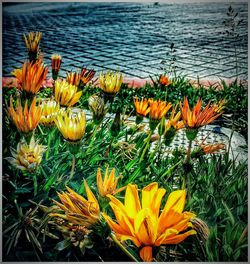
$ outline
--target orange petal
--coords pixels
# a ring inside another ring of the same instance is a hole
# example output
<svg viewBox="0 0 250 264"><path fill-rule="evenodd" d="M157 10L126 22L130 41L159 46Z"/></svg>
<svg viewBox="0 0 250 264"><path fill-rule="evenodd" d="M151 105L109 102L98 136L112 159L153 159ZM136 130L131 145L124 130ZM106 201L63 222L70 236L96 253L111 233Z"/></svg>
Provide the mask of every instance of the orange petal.
<svg viewBox="0 0 250 264"><path fill-rule="evenodd" d="M140 256L144 262L151 262L153 260L152 251L152 247L150 246L147 246L143 247L140 251Z"/></svg>

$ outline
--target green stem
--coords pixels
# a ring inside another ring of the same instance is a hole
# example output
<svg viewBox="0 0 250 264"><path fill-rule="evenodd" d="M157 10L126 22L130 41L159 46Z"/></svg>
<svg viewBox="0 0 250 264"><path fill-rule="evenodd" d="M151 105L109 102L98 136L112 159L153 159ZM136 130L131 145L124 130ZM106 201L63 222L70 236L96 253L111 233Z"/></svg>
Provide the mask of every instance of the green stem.
<svg viewBox="0 0 250 264"><path fill-rule="evenodd" d="M35 173L33 173L33 177L34 191L34 196L38 195L37 194L37 177Z"/></svg>
<svg viewBox="0 0 250 264"><path fill-rule="evenodd" d="M90 143L86 152L86 154L87 156L90 152L92 146L94 142L94 140L96 136L97 131L99 127L99 125L96 125L93 133L91 137L91 139Z"/></svg>
<svg viewBox="0 0 250 264"><path fill-rule="evenodd" d="M188 164L190 164L191 154L192 140L189 140L189 143L187 153L186 160L185 158L184 164L190 165ZM189 172L185 172L184 178L183 181L182 189L188 188L187 189L189 196L190 196L188 185L190 184L188 184L189 180L188 177Z"/></svg>
<svg viewBox="0 0 250 264"><path fill-rule="evenodd" d="M45 158L47 161L49 156L50 144L52 139L54 135L54 133L56 129L55 127L49 135L47 146L47 149Z"/></svg>
<svg viewBox="0 0 250 264"><path fill-rule="evenodd" d="M179 161L171 167L163 174L160 176L159 180L160 180L173 171L182 161L181 159L180 161ZM167 179L164 181L167 181L168 177Z"/></svg>
<svg viewBox="0 0 250 264"><path fill-rule="evenodd" d="M68 180L68 181L72 179L74 174L76 160L75 155L73 155L72 160L72 167L70 176Z"/></svg>
<svg viewBox="0 0 250 264"><path fill-rule="evenodd" d="M141 162L143 159L148 148L150 144L150 140L152 135L152 131L150 131L148 137L147 137L143 146L145 145L145 146L141 155L139 162Z"/></svg>
<svg viewBox="0 0 250 264"><path fill-rule="evenodd" d="M136 262L140 262L124 247L120 242L120 240L119 242L113 233L110 234L112 235L110 235L112 239L119 248L129 257L134 261Z"/></svg>

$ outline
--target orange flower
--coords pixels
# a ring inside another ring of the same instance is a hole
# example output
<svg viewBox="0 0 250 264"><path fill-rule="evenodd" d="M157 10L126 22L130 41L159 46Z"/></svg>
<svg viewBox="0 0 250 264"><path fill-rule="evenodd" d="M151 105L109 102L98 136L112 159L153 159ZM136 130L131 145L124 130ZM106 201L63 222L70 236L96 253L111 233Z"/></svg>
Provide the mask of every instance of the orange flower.
<svg viewBox="0 0 250 264"><path fill-rule="evenodd" d="M205 145L207 144L201 144L200 147L202 151L206 154L210 154L215 153L220 150L225 150L225 144L221 143L216 143L218 144L211 144Z"/></svg>
<svg viewBox="0 0 250 264"><path fill-rule="evenodd" d="M82 70L80 74L81 84L85 86L91 79L93 79L94 76L96 72L94 70L90 70L85 68L82 68Z"/></svg>
<svg viewBox="0 0 250 264"><path fill-rule="evenodd" d="M84 184L87 196L87 200L82 196L78 194L68 187L66 187L68 192L57 193L58 195L62 203L62 204L54 200L54 202L60 209L64 211L64 214L56 213L51 213L50 216L55 217L59 217L68 221L71 223L82 226L88 227L94 224L99 221L100 215L100 210L98 202L96 198L87 184L86 180L84 180Z"/></svg>
<svg viewBox="0 0 250 264"><path fill-rule="evenodd" d="M165 101L149 99L149 103L150 107L149 115L150 119L155 120L160 120L164 117L171 107L172 106L171 103L168 103L168 105Z"/></svg>
<svg viewBox="0 0 250 264"><path fill-rule="evenodd" d="M181 112L180 111L176 114L177 105L176 104L175 108L172 109L172 112L169 119L168 118L168 122L165 125L165 131L167 131L172 127L176 130L178 130L184 127L184 124L182 120L180 121L181 116Z"/></svg>
<svg viewBox="0 0 250 264"><path fill-rule="evenodd" d="M124 203L121 202L112 195L108 195L111 201L110 205L115 214L116 222L112 220L109 216L103 213L103 216L110 227L114 232L116 236L120 241L131 240L136 246L140 248L140 256L143 261L152 261L153 259L152 248L167 244L179 244L189 236L197 233L194 229L186 230L192 227L192 223L189 221L196 215L192 213L183 211L185 205L186 195L186 190L181 190L173 191L169 196L161 214L160 209L162 199L165 194L166 190L162 188L158 188L158 182L153 182L142 189L142 197L140 202L137 185L128 184L125 195Z"/></svg>
<svg viewBox="0 0 250 264"><path fill-rule="evenodd" d="M34 63L30 63L29 61L24 62L22 69L17 69L12 72L17 79L21 89L22 90L26 91L28 93L34 94L38 93L48 73L48 67L47 67L43 64L41 59Z"/></svg>
<svg viewBox="0 0 250 264"><path fill-rule="evenodd" d="M108 172L109 167L107 167L105 173L104 180L102 179L101 170L102 169L98 168L97 177L97 183L98 191L101 197L104 197L108 195L109 194L115 195L116 193L120 192L126 188L127 187L116 188L117 186L118 180L120 179L120 175L119 177L115 177L115 169L113 168L109 175L109 170Z"/></svg>
<svg viewBox="0 0 250 264"><path fill-rule="evenodd" d="M186 128L192 128L196 129L200 127L204 126L212 122L213 121L223 113L219 112L218 114L218 107L209 103L207 105L203 110L201 109L202 105L202 101L200 98L197 102L195 106L191 112L188 101L186 97L185 96L183 106L181 102L180 105L182 116L183 121Z"/></svg>
<svg viewBox="0 0 250 264"><path fill-rule="evenodd" d="M77 72L71 72L69 73L67 72L66 80L68 83L78 87L80 82L81 78L80 74Z"/></svg>
<svg viewBox="0 0 250 264"><path fill-rule="evenodd" d="M137 98L134 98L134 104L136 109L136 113L141 116L146 117L150 110L149 105L149 103L147 99L143 99L140 101L139 102L139 98L135 97Z"/></svg>
<svg viewBox="0 0 250 264"><path fill-rule="evenodd" d="M160 75L160 77L159 81L162 86L167 86L173 83L172 82L172 81L168 79L170 78L166 77L168 76Z"/></svg>
<svg viewBox="0 0 250 264"><path fill-rule="evenodd" d="M11 118L15 124L18 130L21 132L27 133L33 131L37 126L40 120L42 114L42 110L40 106L36 106L36 98L34 98L28 110L28 101L26 100L24 108L21 105L21 103L20 98L17 102L17 105L15 110L13 106L13 100L11 96L10 102L10 106L8 108L7 106L8 113Z"/></svg>

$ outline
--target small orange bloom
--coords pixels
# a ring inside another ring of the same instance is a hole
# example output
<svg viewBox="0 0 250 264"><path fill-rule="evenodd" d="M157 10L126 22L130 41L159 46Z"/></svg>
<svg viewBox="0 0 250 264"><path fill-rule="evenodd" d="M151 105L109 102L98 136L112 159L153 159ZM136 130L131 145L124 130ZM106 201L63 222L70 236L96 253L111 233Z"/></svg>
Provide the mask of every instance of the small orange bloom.
<svg viewBox="0 0 250 264"><path fill-rule="evenodd" d="M210 154L215 153L220 150L225 150L225 144L221 143L217 143L219 144L207 144L209 145L204 144L200 145L201 150L206 154Z"/></svg>
<svg viewBox="0 0 250 264"><path fill-rule="evenodd" d="M12 72L13 74L17 79L21 89L22 90L26 91L28 93L34 94L38 93L41 88L44 81L48 73L48 67L47 67L43 64L41 59L34 63L30 63L29 61L25 61L22 67L22 69L17 69Z"/></svg>
<svg viewBox="0 0 250 264"><path fill-rule="evenodd" d="M172 127L176 130L178 130L184 127L184 124L182 120L180 120L181 116L181 112L180 111L176 114L177 105L176 104L175 108L172 109L172 112L170 118L169 117L168 121L165 126L165 131L167 131Z"/></svg>
<svg viewBox="0 0 250 264"><path fill-rule="evenodd" d="M68 73L67 71L66 81L70 84L74 85L78 87L80 82L81 78L80 74L77 72L72 72Z"/></svg>
<svg viewBox="0 0 250 264"><path fill-rule="evenodd" d="M94 70L90 70L85 68L82 68L82 70L80 74L81 83L84 85L85 85L91 80L92 80L96 72Z"/></svg>
<svg viewBox="0 0 250 264"><path fill-rule="evenodd" d="M168 86L168 85L172 84L172 81L168 79L170 78L166 77L168 76L160 75L160 79L159 80L160 84L164 86Z"/></svg>
<svg viewBox="0 0 250 264"><path fill-rule="evenodd" d="M209 102L207 105L203 110L201 109L202 105L202 101L200 98L197 102L195 106L191 112L188 101L186 97L184 99L183 106L181 102L180 105L182 116L182 118L186 127L189 128L198 128L206 125L212 122L213 121L223 113L219 112L218 114L218 107L215 105L211 105Z"/></svg>
<svg viewBox="0 0 250 264"><path fill-rule="evenodd" d="M126 188L126 186L121 188L118 188L117 190L117 185L119 178L120 180L120 175L119 177L115 177L115 169L113 168L109 175L109 167L107 167L105 173L104 180L102 179L101 170L102 169L98 168L97 177L97 185L98 191L101 197L104 197L108 195L109 194L114 195L119 192L120 192Z"/></svg>
<svg viewBox="0 0 250 264"><path fill-rule="evenodd" d="M137 98L134 98L134 104L136 109L136 113L141 116L146 117L147 113L148 114L150 110L149 105L149 103L147 99L143 99L140 101L139 102L139 98L135 97Z"/></svg>
<svg viewBox="0 0 250 264"><path fill-rule="evenodd" d="M164 117L171 107L172 106L171 103L168 103L164 101L158 100L149 99L149 103L150 107L149 115L150 119L155 120L160 120Z"/></svg>
<svg viewBox="0 0 250 264"><path fill-rule="evenodd" d="M40 106L36 106L36 98L34 98L28 110L28 101L26 100L24 108L22 107L20 99L17 102L17 104L16 109L14 109L12 96L10 100L10 105L7 109L9 115L13 121L19 131L22 132L27 133L33 131L37 126L40 120L42 114L42 110Z"/></svg>
<svg viewBox="0 0 250 264"><path fill-rule="evenodd" d="M68 221L71 223L82 226L88 227L94 224L99 221L100 217L100 208L97 200L87 183L84 179L84 184L86 192L87 199L77 193L68 187L67 187L67 192L58 193L58 196L62 203L56 202L58 201L53 200L54 202L64 213L51 213L50 216L55 217L59 217Z"/></svg>

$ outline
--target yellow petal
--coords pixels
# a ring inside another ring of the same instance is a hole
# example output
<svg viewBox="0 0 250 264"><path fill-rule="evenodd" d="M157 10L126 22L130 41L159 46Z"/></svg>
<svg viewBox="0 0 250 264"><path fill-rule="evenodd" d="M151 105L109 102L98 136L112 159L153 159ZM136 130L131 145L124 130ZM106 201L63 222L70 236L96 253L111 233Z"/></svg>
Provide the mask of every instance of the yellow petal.
<svg viewBox="0 0 250 264"><path fill-rule="evenodd" d="M115 215L116 219L118 223L124 231L124 233L122 234L130 235L134 236L135 235L134 228L127 215L127 213L122 210L117 206L113 203L111 202L109 203L111 207L112 208Z"/></svg>
<svg viewBox="0 0 250 264"><path fill-rule="evenodd" d="M126 234L126 233L123 228L112 220L109 216L104 213L102 213L102 215L110 227L116 234L120 234L122 235Z"/></svg>
<svg viewBox="0 0 250 264"><path fill-rule="evenodd" d="M98 168L97 175L97 185L98 191L101 196L103 195L103 189L104 185L103 187L103 182L100 168Z"/></svg>
<svg viewBox="0 0 250 264"><path fill-rule="evenodd" d="M178 232L178 231L174 229L170 228L171 229L166 229L164 233L159 236L155 242L156 243L153 245L157 246L161 246L159 245L164 244L164 242L166 239L170 237L171 238L179 233Z"/></svg>
<svg viewBox="0 0 250 264"><path fill-rule="evenodd" d="M156 193L158 189L158 183L154 182L150 184L143 188L142 193L142 208L151 208L151 204L155 203L154 202L153 200L154 196Z"/></svg>
<svg viewBox="0 0 250 264"><path fill-rule="evenodd" d="M183 210L185 205L186 195L186 191L184 190L179 190L171 192L169 196L163 211L169 212L168 211L171 209L176 212L181 213L182 213Z"/></svg>
<svg viewBox="0 0 250 264"><path fill-rule="evenodd" d="M155 221L149 208L145 208L141 210L140 211L136 216L134 224L136 236L138 237L139 241L140 241L144 244L151 245L153 245L156 239L157 233L157 222Z"/></svg>
<svg viewBox="0 0 250 264"><path fill-rule="evenodd" d="M93 203L94 207L98 210L99 210L99 206L98 202L96 198L89 187L85 179L84 180L84 185L86 190L87 198L88 196L88 201Z"/></svg>
<svg viewBox="0 0 250 264"><path fill-rule="evenodd" d="M125 205L126 211L129 217L133 219L136 215L137 213L141 208L138 194L137 185L128 184L125 195Z"/></svg>
<svg viewBox="0 0 250 264"><path fill-rule="evenodd" d="M191 230L184 233L185 234L180 234L170 238L167 238L161 243L166 244L178 244L188 237L188 236L196 234L196 231L195 230Z"/></svg>

